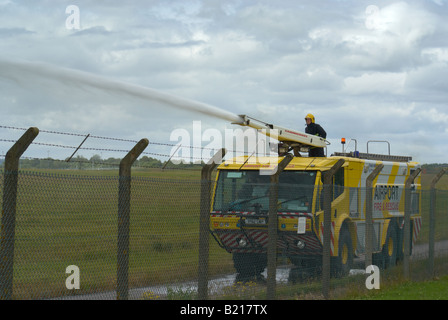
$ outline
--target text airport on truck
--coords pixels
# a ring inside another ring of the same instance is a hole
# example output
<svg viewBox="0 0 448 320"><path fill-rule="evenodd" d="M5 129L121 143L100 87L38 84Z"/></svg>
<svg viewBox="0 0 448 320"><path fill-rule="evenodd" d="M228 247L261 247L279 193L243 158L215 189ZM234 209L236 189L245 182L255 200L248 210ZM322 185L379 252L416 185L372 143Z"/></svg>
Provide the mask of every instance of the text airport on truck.
<svg viewBox="0 0 448 320"><path fill-rule="evenodd" d="M295 267L291 269L290 280L294 280L305 272L317 272L322 266L324 205L323 200L323 175L340 159L345 159L344 165L333 176L331 196L331 266L333 275L346 275L353 266L354 259L366 254L365 232L366 228L366 180L379 163L384 166L373 182L372 191L373 206L372 210L373 224L373 263L385 267L395 264L404 257L404 234L405 182L412 173L421 166L410 157L353 152L336 153L328 157L304 157L299 154L311 146L325 147L327 143L324 139L276 126L242 115L242 124L258 129L280 141L277 157L251 157L247 156L230 159L218 165L211 206L210 231L220 246L232 254L238 280L258 280L267 265L269 193L270 176L259 173L280 163L286 153L292 150L295 155L279 176L277 209L278 229L277 253L288 258ZM411 248L417 237L421 226L420 175L413 182L411 194L411 226L410 230Z"/></svg>

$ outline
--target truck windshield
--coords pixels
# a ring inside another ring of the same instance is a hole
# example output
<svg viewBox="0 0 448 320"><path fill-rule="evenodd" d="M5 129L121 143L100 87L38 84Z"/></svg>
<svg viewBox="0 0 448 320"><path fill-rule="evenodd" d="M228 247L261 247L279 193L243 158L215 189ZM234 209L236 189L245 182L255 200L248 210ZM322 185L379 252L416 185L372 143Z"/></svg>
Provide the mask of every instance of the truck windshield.
<svg viewBox="0 0 448 320"><path fill-rule="evenodd" d="M215 192L213 207L214 211L248 211L262 213L267 213L269 209L269 199L270 175L260 175L258 170L248 171L241 171L221 170L219 176ZM279 177L278 200L277 207L279 212L311 212L312 200L316 175L316 171L283 171Z"/></svg>

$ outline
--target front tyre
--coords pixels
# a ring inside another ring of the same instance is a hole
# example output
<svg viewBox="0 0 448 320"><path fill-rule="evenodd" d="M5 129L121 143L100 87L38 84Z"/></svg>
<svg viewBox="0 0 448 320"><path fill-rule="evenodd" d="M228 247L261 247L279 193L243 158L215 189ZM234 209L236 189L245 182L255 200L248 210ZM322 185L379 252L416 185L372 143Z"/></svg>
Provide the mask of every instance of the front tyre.
<svg viewBox="0 0 448 320"><path fill-rule="evenodd" d="M236 282L263 281L263 277L261 274L267 266L267 255L259 253L233 253L234 266L237 273Z"/></svg>
<svg viewBox="0 0 448 320"><path fill-rule="evenodd" d="M354 257L352 239L349 231L346 225L343 225L342 230L341 228L339 239L338 256L333 258L333 260L331 264L332 268L331 267L333 276L338 277L342 277L348 275L350 270L353 266Z"/></svg>

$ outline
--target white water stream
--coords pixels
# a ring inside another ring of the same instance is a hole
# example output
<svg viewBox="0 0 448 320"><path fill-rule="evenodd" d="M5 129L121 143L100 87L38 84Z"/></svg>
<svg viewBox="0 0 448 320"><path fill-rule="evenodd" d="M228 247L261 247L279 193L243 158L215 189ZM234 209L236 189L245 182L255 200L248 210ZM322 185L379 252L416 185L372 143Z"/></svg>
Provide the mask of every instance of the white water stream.
<svg viewBox="0 0 448 320"><path fill-rule="evenodd" d="M162 92L151 88L116 80L82 71L61 67L46 63L0 59L0 77L8 79L13 81L19 85L36 83L40 80L53 81L57 84L67 86L67 95L69 96L69 89L73 87L89 87L99 89L106 93L111 93L123 95L161 103L165 105L211 116L231 122L240 122L241 118L237 115L230 112L208 104L180 97Z"/></svg>

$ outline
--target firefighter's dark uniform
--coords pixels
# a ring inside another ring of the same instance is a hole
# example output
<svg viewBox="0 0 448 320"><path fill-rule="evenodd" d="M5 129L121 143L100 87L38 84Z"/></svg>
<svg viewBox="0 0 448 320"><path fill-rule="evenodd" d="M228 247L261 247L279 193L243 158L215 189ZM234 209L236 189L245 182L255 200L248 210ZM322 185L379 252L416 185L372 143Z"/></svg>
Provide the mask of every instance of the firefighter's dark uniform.
<svg viewBox="0 0 448 320"><path fill-rule="evenodd" d="M305 129L305 133L315 135L321 137L325 139L326 137L326 132L320 125L315 123L314 117L311 115L309 115L312 121ZM309 156L310 157L325 157L325 154L323 148L317 147L310 147Z"/></svg>

